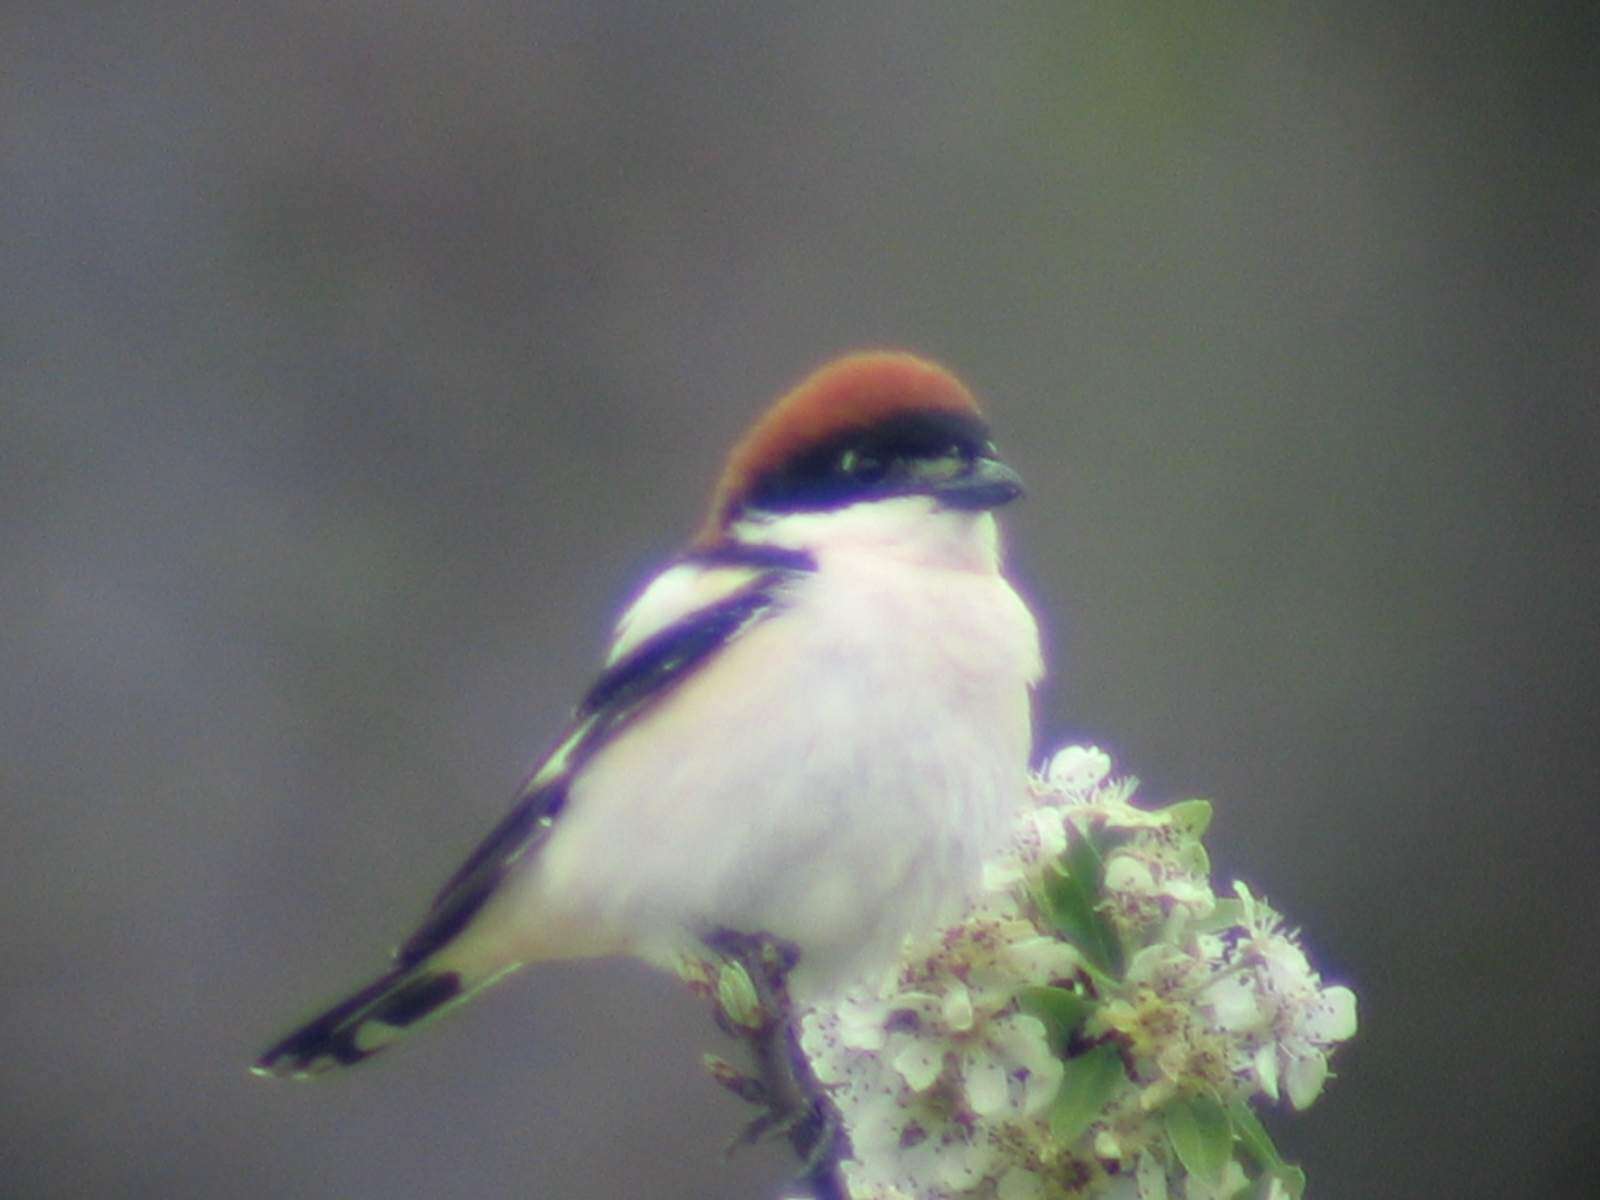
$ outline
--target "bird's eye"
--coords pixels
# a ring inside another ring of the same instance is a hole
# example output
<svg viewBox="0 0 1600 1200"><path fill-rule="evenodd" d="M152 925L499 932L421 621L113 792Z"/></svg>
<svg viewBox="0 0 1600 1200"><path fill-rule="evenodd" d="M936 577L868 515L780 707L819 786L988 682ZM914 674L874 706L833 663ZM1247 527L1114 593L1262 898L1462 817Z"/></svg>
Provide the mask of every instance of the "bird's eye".
<svg viewBox="0 0 1600 1200"><path fill-rule="evenodd" d="M882 478L885 470L882 460L873 455L863 453L854 449L847 449L841 455L838 462L839 471L855 480L866 483L872 483Z"/></svg>

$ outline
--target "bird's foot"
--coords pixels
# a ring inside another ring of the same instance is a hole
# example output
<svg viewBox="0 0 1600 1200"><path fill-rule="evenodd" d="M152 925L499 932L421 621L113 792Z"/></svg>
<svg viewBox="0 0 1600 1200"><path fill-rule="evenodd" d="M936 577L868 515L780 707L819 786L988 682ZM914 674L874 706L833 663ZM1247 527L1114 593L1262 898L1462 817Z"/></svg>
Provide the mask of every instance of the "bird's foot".
<svg viewBox="0 0 1600 1200"><path fill-rule="evenodd" d="M741 1098L764 1109L735 1138L728 1150L774 1137L786 1137L802 1164L797 1178L809 1186L816 1200L844 1200L848 1196L837 1166L849 1149L839 1117L800 1049L786 980L801 956L794 944L766 935L718 929L703 940L721 961L713 988L715 1016L721 1029L749 1045L755 1069L748 1073L715 1056L707 1056L707 1066L714 1078Z"/></svg>

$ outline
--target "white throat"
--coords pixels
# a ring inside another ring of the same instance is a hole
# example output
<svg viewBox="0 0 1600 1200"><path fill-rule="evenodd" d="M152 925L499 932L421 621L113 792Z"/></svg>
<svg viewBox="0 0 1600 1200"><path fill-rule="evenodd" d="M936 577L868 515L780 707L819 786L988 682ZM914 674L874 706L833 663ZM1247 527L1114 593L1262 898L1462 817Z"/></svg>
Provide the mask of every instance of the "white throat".
<svg viewBox="0 0 1600 1200"><path fill-rule="evenodd" d="M734 540L809 552L822 560L837 554L865 553L940 568L996 574L1000 564L999 528L992 513L945 508L929 496L915 495L868 501L826 511L778 513L752 512L735 523L730 531Z"/></svg>

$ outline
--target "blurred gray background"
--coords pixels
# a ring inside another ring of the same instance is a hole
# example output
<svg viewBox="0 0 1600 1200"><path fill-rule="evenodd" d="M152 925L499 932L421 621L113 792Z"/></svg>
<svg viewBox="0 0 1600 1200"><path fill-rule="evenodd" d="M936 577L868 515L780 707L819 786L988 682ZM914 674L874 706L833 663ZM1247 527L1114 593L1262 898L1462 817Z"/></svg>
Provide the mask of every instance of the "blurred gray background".
<svg viewBox="0 0 1600 1200"><path fill-rule="evenodd" d="M1600 315L1600 107L1594 6L1319 4L653 4L282 0L45 4L0 6L0 703L4 954L0 956L0 1193L7 1197L772 1197L788 1162L774 1147L719 1161L745 1110L700 1074L698 1053L720 1047L705 1012L673 982L626 963L530 971L401 1051L315 1087L257 1082L244 1068L269 1037L370 973L485 828L587 681L619 604L697 522L722 450L769 398L824 358L858 345L905 345L949 362L979 391L1032 494L1008 516L1015 568L1053 633L1040 743L1098 742L1156 798L1213 797L1217 873L1244 876L1302 925L1325 973L1359 990L1363 1030L1316 1108L1272 1122L1319 1197L1574 1196L1596 1167L1597 958L1596 322Z"/></svg>

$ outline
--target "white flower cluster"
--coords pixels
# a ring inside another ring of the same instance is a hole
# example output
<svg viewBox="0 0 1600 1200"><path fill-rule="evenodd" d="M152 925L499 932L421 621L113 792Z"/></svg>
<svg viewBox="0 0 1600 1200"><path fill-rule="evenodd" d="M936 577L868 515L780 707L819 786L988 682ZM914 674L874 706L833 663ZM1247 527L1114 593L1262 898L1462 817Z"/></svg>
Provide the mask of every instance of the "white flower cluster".
<svg viewBox="0 0 1600 1200"><path fill-rule="evenodd" d="M1124 1200L1300 1195L1304 1177L1281 1159L1248 1107L1251 1099L1287 1097L1297 1109L1311 1102L1324 1084L1329 1049L1355 1032L1355 998L1346 987L1326 987L1276 913L1239 883L1234 898L1215 898L1201 838L1211 811L1202 800L1149 811L1129 803L1137 782L1110 778L1110 759L1091 747L1058 752L1033 789L1033 802L1019 818L1012 852L987 870L985 894L963 923L946 931L932 955L910 963L880 992L854 991L835 1004L799 1012L800 1045L849 1138L850 1157L839 1166L852 1200L1035 1200L1098 1195Z"/></svg>

